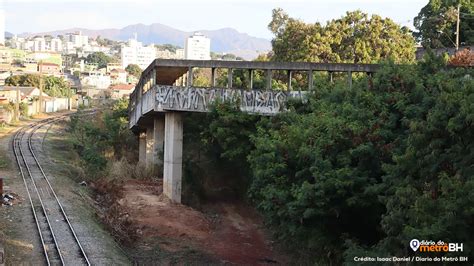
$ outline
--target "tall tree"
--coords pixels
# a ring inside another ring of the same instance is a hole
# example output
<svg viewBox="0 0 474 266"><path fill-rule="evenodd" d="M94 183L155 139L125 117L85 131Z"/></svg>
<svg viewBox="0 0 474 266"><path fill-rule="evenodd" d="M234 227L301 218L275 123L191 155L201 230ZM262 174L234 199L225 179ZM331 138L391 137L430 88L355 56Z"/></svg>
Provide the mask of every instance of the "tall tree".
<svg viewBox="0 0 474 266"><path fill-rule="evenodd" d="M70 86L68 82L63 78L56 77L52 76L43 77L44 85L44 92L50 96L55 97L69 97L70 93ZM39 88L40 84L40 75L34 74L22 74L24 75L19 75L8 77L5 81L5 85L16 86L28 86L35 87Z"/></svg>
<svg viewBox="0 0 474 266"><path fill-rule="evenodd" d="M274 53L273 60L280 61L296 61L360 63L374 63L384 59L392 59L396 62L409 62L414 60L414 40L409 31L406 27L401 27L390 19L374 15L370 17L366 14L360 11L347 12L345 16L331 21L324 25L317 23L311 24L290 17L281 9L274 9L272 19L268 26L275 36L272 43Z"/></svg>
<svg viewBox="0 0 474 266"><path fill-rule="evenodd" d="M474 3L470 0L430 0L428 4L421 9L418 15L414 19L414 25L417 30L414 35L421 44L425 47L433 48L450 47L454 47L456 39L457 8L460 4L460 32L459 39L460 45L470 45L474 44Z"/></svg>
<svg viewBox="0 0 474 266"><path fill-rule="evenodd" d="M142 70L138 65L134 64L130 64L124 69L129 73L127 74L132 75L138 78L140 78L140 76L142 72Z"/></svg>
<svg viewBox="0 0 474 266"><path fill-rule="evenodd" d="M86 59L87 62L89 63L93 63L98 65L98 68L102 68L106 67L108 63L114 62L114 59L111 57L102 52L95 52L93 53L88 55Z"/></svg>

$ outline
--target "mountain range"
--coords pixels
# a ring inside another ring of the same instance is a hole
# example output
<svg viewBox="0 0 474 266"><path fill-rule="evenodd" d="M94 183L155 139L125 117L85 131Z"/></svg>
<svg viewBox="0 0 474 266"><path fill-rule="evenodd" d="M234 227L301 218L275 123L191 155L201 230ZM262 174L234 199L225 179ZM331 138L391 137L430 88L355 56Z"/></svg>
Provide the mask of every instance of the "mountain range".
<svg viewBox="0 0 474 266"><path fill-rule="evenodd" d="M192 32L182 31L159 23L155 23L150 25L138 24L130 25L120 29L106 29L94 30L82 28L74 28L36 33L28 33L18 34L22 37L40 35L50 35L54 36L79 31L84 35L95 38L100 35L103 38L107 38L113 40L125 41L133 37L136 32L138 40L146 44L154 43L155 44L171 44L183 47L186 38L194 33ZM224 28L215 30L198 30L211 39L211 51L218 52L232 53L247 59L252 59L260 54L271 50L271 44L269 40L251 36L245 33L241 33L232 28Z"/></svg>

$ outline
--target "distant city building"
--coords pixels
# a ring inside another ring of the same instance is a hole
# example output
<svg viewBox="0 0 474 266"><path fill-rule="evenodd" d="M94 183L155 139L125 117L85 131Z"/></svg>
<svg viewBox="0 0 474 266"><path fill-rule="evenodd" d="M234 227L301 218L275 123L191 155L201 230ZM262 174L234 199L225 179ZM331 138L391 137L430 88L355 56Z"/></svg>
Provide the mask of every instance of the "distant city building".
<svg viewBox="0 0 474 266"><path fill-rule="evenodd" d="M113 99L117 99L128 98L129 96L133 91L135 87L135 85L131 84L116 84L118 85L114 85L109 88L112 100Z"/></svg>
<svg viewBox="0 0 474 266"><path fill-rule="evenodd" d="M97 89L107 89L111 84L111 80L110 76L105 75L99 72L89 72L88 74L82 77L81 78L81 86L90 87L94 87Z"/></svg>
<svg viewBox="0 0 474 266"><path fill-rule="evenodd" d="M185 57L185 53L184 49L177 49L176 52L176 59L184 59Z"/></svg>
<svg viewBox="0 0 474 266"><path fill-rule="evenodd" d="M13 61L12 50L8 48L4 47L0 47L0 64L11 64Z"/></svg>
<svg viewBox="0 0 474 266"><path fill-rule="evenodd" d="M25 57L25 62L36 63L42 62L45 63L52 63L61 66L62 64L62 57L60 53L51 52L45 51L47 52L38 52L28 53Z"/></svg>
<svg viewBox="0 0 474 266"><path fill-rule="evenodd" d="M111 80L111 84L123 84L127 83L127 75L128 75L126 71L122 69L116 69L118 68L111 70L109 74Z"/></svg>
<svg viewBox="0 0 474 266"><path fill-rule="evenodd" d="M35 52L42 52L47 50L46 47L46 40L42 37L38 37L33 40L33 49L31 49Z"/></svg>
<svg viewBox="0 0 474 266"><path fill-rule="evenodd" d="M63 49L62 42L59 38L53 38L50 43L50 50L56 52L62 52Z"/></svg>
<svg viewBox="0 0 474 266"><path fill-rule="evenodd" d="M210 39L205 36L201 33L197 32L190 36L186 39L185 48L185 59L200 60L209 60L211 59L210 54Z"/></svg>
<svg viewBox="0 0 474 266"><path fill-rule="evenodd" d="M8 48L0 46L0 73L4 72L8 72L11 71L11 64L13 61L12 50Z"/></svg>
<svg viewBox="0 0 474 266"><path fill-rule="evenodd" d="M88 45L88 36L84 36L81 31L79 31L75 33L74 34L70 33L66 35L68 39L66 40L73 43L74 48L80 48L84 46Z"/></svg>
<svg viewBox="0 0 474 266"><path fill-rule="evenodd" d="M106 72L109 73L113 70L115 69L119 69L123 70L121 63L108 63L106 67Z"/></svg>
<svg viewBox="0 0 474 266"><path fill-rule="evenodd" d="M10 44L11 42L11 48L18 49L23 49L23 44L25 43L25 39L23 38L17 37L17 35L14 35L12 38Z"/></svg>
<svg viewBox="0 0 474 266"><path fill-rule="evenodd" d="M90 54L97 52L103 52L104 54L111 55L111 49L108 47L97 46L91 45L88 44L88 45L83 46L81 50L76 52L79 57L86 57ZM76 49L75 47L74 49Z"/></svg>
<svg viewBox="0 0 474 266"><path fill-rule="evenodd" d="M139 66L144 69L155 59L157 55L156 53L156 49L153 44L147 46L143 46L141 42L139 42L135 39L129 39L128 45L121 46L121 60L122 68L126 68L130 64L135 64Z"/></svg>
<svg viewBox="0 0 474 266"><path fill-rule="evenodd" d="M38 70L40 70L43 74L50 75L60 75L61 73L61 66L57 64L51 63L41 63L39 64L38 65Z"/></svg>
<svg viewBox="0 0 474 266"><path fill-rule="evenodd" d="M68 41L63 43L63 53L66 54L75 54L76 52L76 48L74 47L74 43L70 41Z"/></svg>
<svg viewBox="0 0 474 266"><path fill-rule="evenodd" d="M33 51L34 45L34 41L30 40L28 40L22 43L21 44L21 49L24 50L29 51Z"/></svg>

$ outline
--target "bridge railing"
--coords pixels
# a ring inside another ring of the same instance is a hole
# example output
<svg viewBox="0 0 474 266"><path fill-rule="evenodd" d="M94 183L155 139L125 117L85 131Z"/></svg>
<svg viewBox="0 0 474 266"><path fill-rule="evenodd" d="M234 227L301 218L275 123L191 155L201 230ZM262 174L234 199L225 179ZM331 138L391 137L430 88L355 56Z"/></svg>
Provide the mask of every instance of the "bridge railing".
<svg viewBox="0 0 474 266"><path fill-rule="evenodd" d="M136 125L143 115L152 111L160 112L169 111L180 111L205 112L209 110L209 104L217 100L222 101L230 100L239 101L241 111L266 115L275 114L285 109L285 103L290 98L303 97L303 93L292 91L292 72L307 72L308 84L308 91L313 90L313 72L318 71L328 72L331 80L333 72L346 72L348 79L348 85L352 86L352 72L375 73L380 65L366 64L336 64L301 62L258 62L236 61L192 60L170 60L156 59L143 72L137 85L130 97L129 115L131 128ZM211 68L211 88L206 88L193 87L193 68ZM288 91L272 91L272 71L287 71ZM232 84L232 74L235 69L248 70L249 89L235 89ZM253 90L253 74L254 70L265 71L265 90ZM227 88L215 88L216 72L218 68L228 69ZM179 84L184 86L171 86Z"/></svg>
<svg viewBox="0 0 474 266"><path fill-rule="evenodd" d="M270 90L254 90L236 89L197 87L185 87L162 85L155 85L147 90L142 96L140 102L135 102L137 98L135 94L132 94L130 108L130 127L136 124L141 116L151 112L165 112L169 111L192 112L209 112L213 104L220 102L230 102L235 104L244 112L269 116L274 115L280 112L286 111L286 104L289 99L299 99L305 101L308 91L292 91Z"/></svg>

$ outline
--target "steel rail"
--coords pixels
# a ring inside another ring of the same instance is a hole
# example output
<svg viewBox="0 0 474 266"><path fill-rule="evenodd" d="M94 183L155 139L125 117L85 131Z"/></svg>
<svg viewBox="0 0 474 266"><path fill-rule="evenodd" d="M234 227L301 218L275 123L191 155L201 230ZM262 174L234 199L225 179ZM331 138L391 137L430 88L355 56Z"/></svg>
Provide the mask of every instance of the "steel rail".
<svg viewBox="0 0 474 266"><path fill-rule="evenodd" d="M21 137L24 135L23 128L21 128L15 133L12 144L14 155L22 177L27 193L31 208L31 210L33 214L35 222L43 249L43 253L45 256L47 264L50 265L49 259L47 255L47 252L45 244L36 213L31 196L31 195L28 188L23 170L20 164L20 161L16 146L16 145L21 132Z"/></svg>
<svg viewBox="0 0 474 266"><path fill-rule="evenodd" d="M24 137L28 130L32 131L27 137L28 149L47 184L53 195L56 202L60 208L60 211L66 222L80 250L80 254L84 259L88 266L91 265L89 260L84 250L62 205L38 160L32 145L32 137L36 131L45 125L51 124L64 118L71 115L77 115L82 116L94 114L97 110L93 109L80 114L75 114L73 113L45 119L32 124L28 126L23 126L14 134L12 143L13 153L25 186L31 208L42 247L44 257L48 266L52 263L50 256L54 258L55 254L48 250L45 238L45 231L46 229L51 234L52 242L63 266L65 263L59 246L48 216L47 212L35 181L29 166L26 160L26 156L23 152L22 143ZM41 222L38 216L38 210L35 210L35 205L31 192L30 194L31 185L28 185L27 178L24 171L25 167L30 178L37 196L37 200L41 206L41 212L46 220L45 230L41 228Z"/></svg>
<svg viewBox="0 0 474 266"><path fill-rule="evenodd" d="M17 145L20 156L23 162L32 182L34 188L38 197L39 203L40 203L42 212L46 220L47 226L51 234L56 251L57 250L60 261L64 266L64 260L55 235L50 222L46 209L42 200L38 189L35 182L29 166L26 160L25 155L21 146L21 142L25 133L26 133L26 128L22 128L22 133L19 139L16 140ZM51 262L48 256L49 254L46 249L46 244L44 240L43 234L39 225L38 220L37 220L37 225L41 235L40 237L45 253L46 260L48 265L51 265ZM30 201L31 205L34 212L35 219L37 219L37 215L34 209L34 205L32 201ZM34 129L33 128L39 125L35 124L28 128ZM26 188L28 192L28 186L25 181ZM29 192L28 193L30 200L31 200L31 196ZM22 165L18 164L20 169Z"/></svg>
<svg viewBox="0 0 474 266"><path fill-rule="evenodd" d="M67 215L60 201L51 184L38 160L31 143L32 139L32 137L37 130L43 126L47 124L50 124L60 120L64 118L65 117L60 117L46 123L42 124L34 129L32 131L28 138L28 146L31 153L34 159L36 164L40 170L51 191L53 195L55 200L60 208L61 212L61 213L65 219L72 234L81 252L82 257L83 257L87 264L89 266L91 265L86 253L83 248Z"/></svg>

